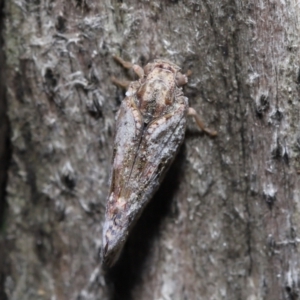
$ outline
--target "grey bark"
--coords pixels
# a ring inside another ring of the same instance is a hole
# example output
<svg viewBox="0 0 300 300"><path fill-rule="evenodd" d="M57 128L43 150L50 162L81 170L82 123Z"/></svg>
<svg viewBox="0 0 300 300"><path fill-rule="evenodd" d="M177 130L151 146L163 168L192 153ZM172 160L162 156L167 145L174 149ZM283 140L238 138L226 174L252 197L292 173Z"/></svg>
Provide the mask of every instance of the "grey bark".
<svg viewBox="0 0 300 300"><path fill-rule="evenodd" d="M5 44L6 67L4 75L11 133L11 154L6 191L7 208L1 238L2 268L0 284L1 292L6 299L217 299L299 299L299 256L298 252L300 217L299 171L300 167L299 96L300 73L299 68L299 3L295 1L237 1L231 0L207 1L92 1L88 0L60 1L45 1L5 0L5 29L2 33ZM112 60L112 54L142 65L158 57L164 57L193 72L184 90L193 108L202 113L204 121L219 132L217 139L211 139L200 132L191 119L184 144L160 189L132 231L119 262L112 270L104 272L101 267L99 256L111 158L113 148L114 116L124 95L123 91L113 85L109 76L133 80L134 74L124 70Z"/></svg>

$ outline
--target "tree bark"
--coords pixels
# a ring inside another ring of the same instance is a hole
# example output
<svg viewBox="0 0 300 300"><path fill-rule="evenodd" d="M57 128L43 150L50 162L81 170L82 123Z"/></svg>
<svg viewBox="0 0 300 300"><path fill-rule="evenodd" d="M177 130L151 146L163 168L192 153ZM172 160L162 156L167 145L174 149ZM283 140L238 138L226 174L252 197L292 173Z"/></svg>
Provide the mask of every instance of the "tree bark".
<svg viewBox="0 0 300 300"><path fill-rule="evenodd" d="M300 206L299 178L300 168L299 102L300 67L299 62L299 3L295 1L220 0L190 1L127 1L105 0L41 1L5 0L5 28L2 32L7 67L1 70L6 89L10 127L11 154L6 150L3 162L11 155L6 190L7 208L2 219L1 248L3 260L0 275L0 291L5 299L85 299L248 299L299 299L299 276ZM212 139L200 132L192 120L188 124L185 142L160 188L134 228L118 263L111 270L103 271L100 262L101 239L113 145L115 114L124 96L123 91L112 84L110 76L135 80L134 74L123 69L111 59L113 54L142 65L162 56L192 72L184 92L193 108L200 112L207 124L218 131L218 138Z"/></svg>

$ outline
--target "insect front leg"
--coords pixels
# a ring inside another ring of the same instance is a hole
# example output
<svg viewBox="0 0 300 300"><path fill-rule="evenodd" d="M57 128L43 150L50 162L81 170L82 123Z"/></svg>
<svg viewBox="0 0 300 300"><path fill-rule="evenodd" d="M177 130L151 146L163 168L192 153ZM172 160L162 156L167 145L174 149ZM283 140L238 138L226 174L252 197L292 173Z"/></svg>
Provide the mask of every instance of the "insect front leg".
<svg viewBox="0 0 300 300"><path fill-rule="evenodd" d="M125 80L120 80L113 76L112 75L111 80L112 82L119 87L123 89L128 89L129 85L130 85L131 81Z"/></svg>
<svg viewBox="0 0 300 300"><path fill-rule="evenodd" d="M132 64L131 62L125 61L120 57L118 56L113 56L113 58L125 68L127 69L131 69L132 68L135 73L140 77L138 78L143 78L144 76L144 72L143 68L136 64Z"/></svg>

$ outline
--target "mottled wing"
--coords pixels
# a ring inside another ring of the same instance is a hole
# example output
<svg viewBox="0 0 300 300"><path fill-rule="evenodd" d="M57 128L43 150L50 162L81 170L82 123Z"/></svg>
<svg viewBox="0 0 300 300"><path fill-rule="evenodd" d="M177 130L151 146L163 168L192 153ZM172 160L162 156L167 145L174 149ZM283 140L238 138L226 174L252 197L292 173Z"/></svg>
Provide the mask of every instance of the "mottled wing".
<svg viewBox="0 0 300 300"><path fill-rule="evenodd" d="M121 192L121 197L129 200L130 206L127 207L127 214L132 223L135 217L137 211L141 211L150 199L158 187L164 175L174 158L184 138L186 125L186 114L188 107L187 97L180 97L180 101L174 104L172 111L159 118L152 121L143 133L138 152L132 170L130 178L126 185Z"/></svg>
<svg viewBox="0 0 300 300"><path fill-rule="evenodd" d="M142 131L142 118L139 111L136 106L133 97L126 97L122 102L122 103L117 116L116 129L116 133L114 145L113 164L111 176L111 180L110 190L107 202L104 227L103 230L103 249L102 256L104 264L110 266L116 261L121 251L127 235L123 232L125 227L119 222L120 216L126 219L124 212L129 202L120 195L122 191L130 179L131 174L140 143Z"/></svg>
<svg viewBox="0 0 300 300"><path fill-rule="evenodd" d="M103 260L105 265L111 266L117 260L126 240L129 231L152 196L160 184L162 177L174 158L184 138L186 122L186 115L188 107L187 98L180 96L180 101L174 105L172 111L157 119L152 121L145 130L141 133L142 124L140 123L142 119L137 109L134 105L128 111L128 104L134 102L128 98L121 108L118 117L118 128L115 143L115 151L113 163L112 183L106 211L106 218L103 235Z"/></svg>
<svg viewBox="0 0 300 300"><path fill-rule="evenodd" d="M113 167L111 177L111 185L110 194L113 193L115 197L119 197L122 188L129 180L140 142L142 131L142 118L138 109L135 104L133 97L126 97L122 103L117 117L116 128L116 133L114 145L113 162Z"/></svg>

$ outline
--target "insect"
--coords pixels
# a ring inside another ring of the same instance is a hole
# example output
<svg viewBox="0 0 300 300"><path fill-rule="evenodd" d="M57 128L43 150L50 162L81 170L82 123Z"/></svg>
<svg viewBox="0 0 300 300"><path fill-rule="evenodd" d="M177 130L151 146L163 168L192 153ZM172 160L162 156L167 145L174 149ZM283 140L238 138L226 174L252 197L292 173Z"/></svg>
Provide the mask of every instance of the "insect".
<svg viewBox="0 0 300 300"><path fill-rule="evenodd" d="M117 260L122 250L130 231L145 207L159 186L167 170L175 157L178 150L184 139L187 116L193 116L201 129L212 137L218 134L206 128L194 109L189 107L188 100L184 95L181 87L187 83L187 76L181 73L178 66L166 60L159 59L147 64L144 68L125 61L118 57L114 58L126 68L132 68L139 77L139 80L130 83L125 98L122 102L116 117L116 130L113 153L113 158L109 192L103 229L103 238L102 259L104 266L111 267ZM113 82L124 87L129 85L112 77Z"/></svg>

